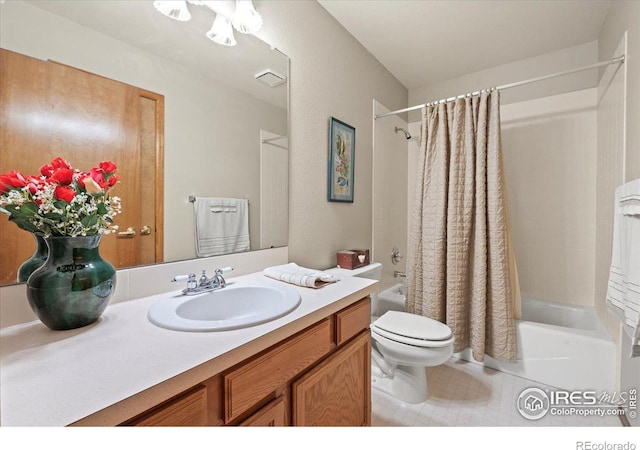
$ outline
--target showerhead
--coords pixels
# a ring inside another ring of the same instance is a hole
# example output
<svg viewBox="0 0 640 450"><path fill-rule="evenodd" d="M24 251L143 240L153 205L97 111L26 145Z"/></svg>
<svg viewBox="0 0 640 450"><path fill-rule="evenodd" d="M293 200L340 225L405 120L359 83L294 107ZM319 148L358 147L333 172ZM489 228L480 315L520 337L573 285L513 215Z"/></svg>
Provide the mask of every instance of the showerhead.
<svg viewBox="0 0 640 450"><path fill-rule="evenodd" d="M399 130L400 131L403 133L404 133L406 139L409 140L413 137L411 135L407 130L403 129L405 128L395 127L395 131L397 134Z"/></svg>

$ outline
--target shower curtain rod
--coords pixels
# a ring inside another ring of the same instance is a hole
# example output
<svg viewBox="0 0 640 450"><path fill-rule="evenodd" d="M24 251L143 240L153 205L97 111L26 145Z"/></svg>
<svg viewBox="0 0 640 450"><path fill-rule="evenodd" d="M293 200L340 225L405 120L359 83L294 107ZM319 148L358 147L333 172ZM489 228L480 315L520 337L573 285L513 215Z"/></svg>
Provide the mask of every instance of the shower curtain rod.
<svg viewBox="0 0 640 450"><path fill-rule="evenodd" d="M625 60L625 55L621 55L610 60L593 64L591 65L565 71L517 82L502 85L495 88L497 90L502 90L517 87L531 83L545 80L578 72L596 68L613 64L622 64ZM465 94L419 105L385 113L374 115L374 120L385 117L401 113L420 109L428 105L433 104L443 103L470 96L479 95L482 91L477 91Z"/></svg>

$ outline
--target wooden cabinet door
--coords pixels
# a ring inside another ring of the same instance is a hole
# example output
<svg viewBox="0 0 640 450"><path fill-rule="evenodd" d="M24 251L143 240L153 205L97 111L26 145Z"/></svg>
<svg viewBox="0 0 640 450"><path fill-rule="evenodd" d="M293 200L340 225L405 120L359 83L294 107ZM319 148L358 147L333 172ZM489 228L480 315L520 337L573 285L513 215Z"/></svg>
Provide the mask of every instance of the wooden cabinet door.
<svg viewBox="0 0 640 450"><path fill-rule="evenodd" d="M61 64L37 59L0 48L0 174L15 169L26 175L39 175L39 168L58 156L67 160L76 168L87 170L97 166L100 161L111 160L117 164L120 181L112 190L112 194L122 199L122 213L115 218L121 233L131 226L137 231L134 237L118 237L112 234L105 237L100 246L101 255L117 268L153 263L162 261L163 171L163 96L123 83ZM18 266L33 253L35 240L1 216L0 221L0 284L15 282ZM150 234L140 234L144 225L149 226Z"/></svg>
<svg viewBox="0 0 640 450"><path fill-rule="evenodd" d="M286 414L284 398L280 396L279 398L271 402L240 424L240 426L265 427L286 426Z"/></svg>
<svg viewBox="0 0 640 450"><path fill-rule="evenodd" d="M126 425L141 426L207 426L207 390L205 386L198 386L192 390L160 406L145 414L141 417L130 422Z"/></svg>
<svg viewBox="0 0 640 450"><path fill-rule="evenodd" d="M370 335L368 329L292 384L293 402L293 425L298 426L364 426L371 424Z"/></svg>

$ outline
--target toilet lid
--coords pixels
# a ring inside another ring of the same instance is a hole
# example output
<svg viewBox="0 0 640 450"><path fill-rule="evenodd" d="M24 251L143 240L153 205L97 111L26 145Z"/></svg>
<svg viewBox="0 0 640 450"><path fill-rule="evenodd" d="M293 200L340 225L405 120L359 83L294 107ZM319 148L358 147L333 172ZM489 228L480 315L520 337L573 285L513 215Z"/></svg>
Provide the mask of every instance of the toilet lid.
<svg viewBox="0 0 640 450"><path fill-rule="evenodd" d="M452 333L450 328L446 325L435 320L426 317L399 311L388 311L375 321L372 325L389 333L410 338L431 341L442 341L451 338Z"/></svg>

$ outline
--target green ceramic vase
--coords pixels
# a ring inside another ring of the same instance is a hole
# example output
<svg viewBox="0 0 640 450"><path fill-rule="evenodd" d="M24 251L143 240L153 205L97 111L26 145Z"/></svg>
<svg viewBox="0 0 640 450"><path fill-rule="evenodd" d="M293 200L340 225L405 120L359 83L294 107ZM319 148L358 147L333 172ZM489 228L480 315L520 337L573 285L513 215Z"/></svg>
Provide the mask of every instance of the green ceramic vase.
<svg viewBox="0 0 640 450"><path fill-rule="evenodd" d="M26 282L29 277L33 272L44 264L48 255L48 250L47 245L42 235L32 234L36 241L36 250L32 256L21 264L18 270L17 280L19 283Z"/></svg>
<svg viewBox="0 0 640 450"><path fill-rule="evenodd" d="M106 308L116 286L116 273L114 267L99 255L99 244L102 236L77 237L55 236L44 238L48 248L48 257L45 263L27 279L27 296L32 310L47 327L54 330L66 330L82 327L97 321Z"/></svg>

